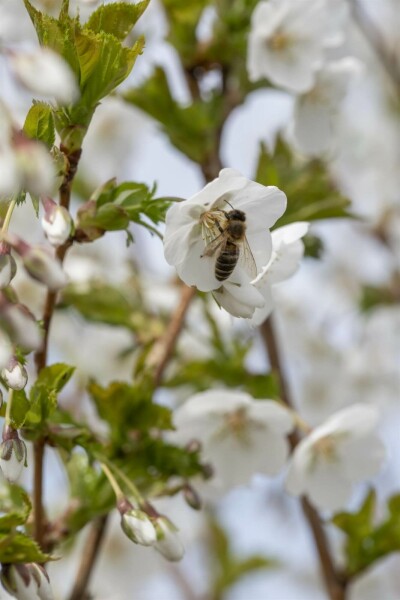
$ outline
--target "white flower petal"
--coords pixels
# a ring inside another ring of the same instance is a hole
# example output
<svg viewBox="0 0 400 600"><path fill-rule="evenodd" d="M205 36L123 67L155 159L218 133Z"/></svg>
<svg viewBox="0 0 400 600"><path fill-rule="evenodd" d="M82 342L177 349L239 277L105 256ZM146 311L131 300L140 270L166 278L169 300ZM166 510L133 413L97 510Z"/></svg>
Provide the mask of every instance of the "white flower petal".
<svg viewBox="0 0 400 600"><path fill-rule="evenodd" d="M346 441L340 446L340 455L341 453L345 473L348 478L354 481L368 479L377 474L383 465L386 455L385 448L383 444L375 435L371 435L358 439Z"/></svg>

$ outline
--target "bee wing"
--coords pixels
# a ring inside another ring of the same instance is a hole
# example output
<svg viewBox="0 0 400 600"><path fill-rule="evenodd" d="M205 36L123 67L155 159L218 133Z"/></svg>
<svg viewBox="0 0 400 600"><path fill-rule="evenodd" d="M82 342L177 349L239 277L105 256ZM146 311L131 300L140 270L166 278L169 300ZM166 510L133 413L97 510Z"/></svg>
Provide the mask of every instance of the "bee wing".
<svg viewBox="0 0 400 600"><path fill-rule="evenodd" d="M213 256L217 250L217 249L226 244L227 237L226 236L225 232L221 232L217 237L212 240L207 244L203 253L202 256Z"/></svg>
<svg viewBox="0 0 400 600"><path fill-rule="evenodd" d="M202 224L202 236L205 242L206 246L202 256L212 256L216 251L226 240L226 235L225 231L226 223L225 215L220 214L212 220Z"/></svg>
<svg viewBox="0 0 400 600"><path fill-rule="evenodd" d="M247 272L250 276L254 280L257 275L257 266L253 255L247 239L245 236L242 242L241 241L240 250L239 260L238 262L241 268Z"/></svg>

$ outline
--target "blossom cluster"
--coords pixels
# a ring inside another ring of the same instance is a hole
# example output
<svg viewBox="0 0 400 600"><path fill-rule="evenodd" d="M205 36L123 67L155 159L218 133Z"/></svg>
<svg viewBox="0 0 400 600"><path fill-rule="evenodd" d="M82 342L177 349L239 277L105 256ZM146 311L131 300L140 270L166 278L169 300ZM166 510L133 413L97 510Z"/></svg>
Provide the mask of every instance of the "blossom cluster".
<svg viewBox="0 0 400 600"><path fill-rule="evenodd" d="M348 5L341 0L333 3L328 0L269 0L258 3L253 13L248 45L247 66L250 79L256 81L266 78L273 84L295 94L296 100L295 104L293 133L300 150L309 155L318 155L331 149L335 131L339 106L345 98L352 80L361 71L362 63L354 57L348 56L335 60L329 58L329 52L343 46L348 15Z"/></svg>
<svg viewBox="0 0 400 600"><path fill-rule="evenodd" d="M212 390L194 395L178 408L175 414L176 440L187 442L197 438L203 445L203 454L215 468L215 478L209 483L217 492L225 491L235 486L248 484L254 474L276 475L288 464L286 483L287 491L295 495L305 495L319 508L334 511L344 507L350 498L354 483L373 477L381 469L385 456L384 448L375 431L379 418L379 411L371 406L356 404L340 410L315 429L308 428L290 457L288 436L297 426L297 417L291 410L275 401L254 399L244 392L225 390Z"/></svg>

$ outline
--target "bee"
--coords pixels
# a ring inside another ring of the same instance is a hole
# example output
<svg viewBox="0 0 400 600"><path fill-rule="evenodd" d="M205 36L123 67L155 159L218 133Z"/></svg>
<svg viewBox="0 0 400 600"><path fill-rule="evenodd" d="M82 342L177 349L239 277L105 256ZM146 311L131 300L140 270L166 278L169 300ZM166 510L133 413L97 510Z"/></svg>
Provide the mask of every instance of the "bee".
<svg viewBox="0 0 400 600"><path fill-rule="evenodd" d="M215 265L215 276L218 281L222 282L228 279L233 272L237 264L241 262L243 266L253 280L257 274L257 267L245 234L246 230L246 216L244 212L240 210L231 208L233 210L226 211L219 209L211 211L205 215L203 222L203 236L207 244L202 257L209 256L213 256L218 252Z"/></svg>

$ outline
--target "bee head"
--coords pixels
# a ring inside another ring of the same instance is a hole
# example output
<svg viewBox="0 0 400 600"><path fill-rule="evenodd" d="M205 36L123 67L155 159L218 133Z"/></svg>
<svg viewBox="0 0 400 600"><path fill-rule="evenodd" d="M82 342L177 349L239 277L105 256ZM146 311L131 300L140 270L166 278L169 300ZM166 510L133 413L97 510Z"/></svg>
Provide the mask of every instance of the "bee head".
<svg viewBox="0 0 400 600"><path fill-rule="evenodd" d="M236 220L244 222L246 221L246 216L244 212L240 210L234 209L227 213L227 219L231 221Z"/></svg>

